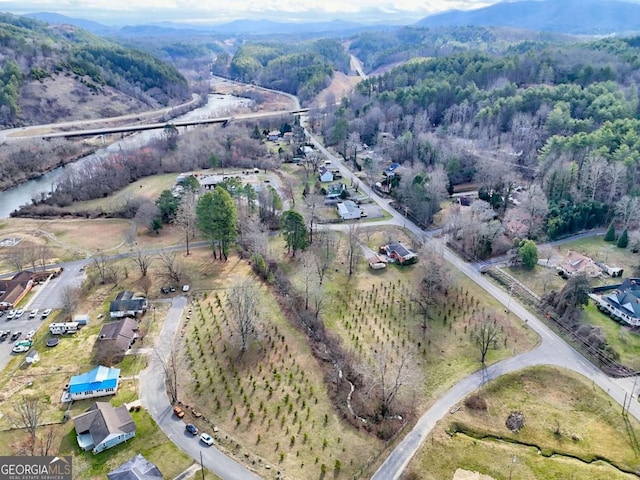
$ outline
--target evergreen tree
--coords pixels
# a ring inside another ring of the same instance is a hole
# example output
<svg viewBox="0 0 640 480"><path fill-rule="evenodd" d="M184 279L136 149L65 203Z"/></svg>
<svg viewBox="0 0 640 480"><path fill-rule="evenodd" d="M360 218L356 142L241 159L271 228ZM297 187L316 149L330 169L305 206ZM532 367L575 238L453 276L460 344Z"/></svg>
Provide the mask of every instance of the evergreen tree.
<svg viewBox="0 0 640 480"><path fill-rule="evenodd" d="M297 211L289 210L283 213L281 221L284 236L285 236L287 247L294 257L297 250L305 250L309 245L308 231L307 230L304 219Z"/></svg>
<svg viewBox="0 0 640 480"><path fill-rule="evenodd" d="M619 248L623 248L623 249L627 247L629 242L628 233L627 229L625 229L622 233L618 239L616 246Z"/></svg>
<svg viewBox="0 0 640 480"><path fill-rule="evenodd" d="M236 207L230 194L223 188L217 188L212 192L207 192L200 199L196 208L197 222L198 227L211 241L214 258L227 261L229 249L231 244L235 239L237 235L237 212Z"/></svg>
<svg viewBox="0 0 640 480"><path fill-rule="evenodd" d="M615 228L613 222L611 222L606 233L604 237L604 241L608 242L612 242L615 241Z"/></svg>

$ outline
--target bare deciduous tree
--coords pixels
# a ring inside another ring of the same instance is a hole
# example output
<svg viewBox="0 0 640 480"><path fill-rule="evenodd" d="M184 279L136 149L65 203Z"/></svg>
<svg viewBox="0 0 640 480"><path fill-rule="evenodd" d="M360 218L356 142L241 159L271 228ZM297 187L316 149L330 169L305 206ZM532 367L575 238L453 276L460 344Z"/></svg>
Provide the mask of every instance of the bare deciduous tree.
<svg viewBox="0 0 640 480"><path fill-rule="evenodd" d="M16 271L21 272L23 269L26 261L25 258L25 251L21 248L13 246L10 251L6 258L9 263Z"/></svg>
<svg viewBox="0 0 640 480"><path fill-rule="evenodd" d="M189 191L182 196L182 197L174 219L174 224L180 228L185 235L186 251L187 257L190 253L189 246L190 239L194 237L197 229L196 223L197 221L196 209L198 201L197 193Z"/></svg>
<svg viewBox="0 0 640 480"><path fill-rule="evenodd" d="M102 253L92 258L92 264L96 269L99 278L101 283L103 284L107 283L108 279L108 268L107 268L109 261L105 255Z"/></svg>
<svg viewBox="0 0 640 480"><path fill-rule="evenodd" d="M408 349L396 350L384 345L374 357L369 369L366 375L370 383L368 394L376 400L376 406L377 414L384 418L394 411L394 405L400 391L404 386L417 384L417 371L412 368L414 361L414 354Z"/></svg>
<svg viewBox="0 0 640 480"><path fill-rule="evenodd" d="M168 281L179 285L183 276L183 266L181 261L177 257L176 252L168 252L163 250L158 254L163 266L161 275Z"/></svg>
<svg viewBox="0 0 640 480"><path fill-rule="evenodd" d="M137 249L134 254L131 258L138 268L140 272L142 277L146 277L149 269L153 261L153 257L149 254L145 253L142 249Z"/></svg>
<svg viewBox="0 0 640 480"><path fill-rule="evenodd" d="M61 310L65 318L70 318L73 313L77 307L79 303L80 299L80 293L78 288L71 285L68 285L62 288L61 295Z"/></svg>
<svg viewBox="0 0 640 480"><path fill-rule="evenodd" d="M162 367L164 373L167 390L172 404L178 403L178 371L177 352L173 347L167 356L162 355L157 351L155 351L156 356Z"/></svg>
<svg viewBox="0 0 640 480"><path fill-rule="evenodd" d="M253 337L257 335L258 306L259 300L259 291L255 284L249 279L245 279L236 283L230 290L227 295L230 314L228 319L231 330L239 335L241 343L241 355L248 350L249 341Z"/></svg>
<svg viewBox="0 0 640 480"><path fill-rule="evenodd" d="M149 276L142 276L136 283L137 286L144 294L147 298L152 285L152 282Z"/></svg>
<svg viewBox="0 0 640 480"><path fill-rule="evenodd" d="M38 259L40 263L40 265L43 271L46 270L47 261L48 261L52 253L50 248L46 245L39 245L37 248L38 255Z"/></svg>
<svg viewBox="0 0 640 480"><path fill-rule="evenodd" d="M316 243L312 246L319 283L322 286L325 277L329 272L339 247L338 237L332 232L328 231L320 231L316 236Z"/></svg>
<svg viewBox="0 0 640 480"><path fill-rule="evenodd" d="M479 323L471 334L474 341L479 350L481 356L479 361L484 365L487 354L490 348L497 348L497 342L499 339L501 332L496 320L488 316L483 316Z"/></svg>
<svg viewBox="0 0 640 480"><path fill-rule="evenodd" d="M362 255L362 251L359 238L359 228L357 224L353 223L349 225L348 234L347 256L348 266L348 274L350 278L355 271L356 266Z"/></svg>
<svg viewBox="0 0 640 480"><path fill-rule="evenodd" d="M23 395L19 400L13 402L13 412L7 416L11 424L18 428L27 430L30 436L30 453L34 456L36 444L36 434L43 412L39 397Z"/></svg>
<svg viewBox="0 0 640 480"><path fill-rule="evenodd" d="M45 435L39 439L39 448L38 455L43 456L48 456L54 453L52 450L56 438L55 431L51 425L45 429Z"/></svg>

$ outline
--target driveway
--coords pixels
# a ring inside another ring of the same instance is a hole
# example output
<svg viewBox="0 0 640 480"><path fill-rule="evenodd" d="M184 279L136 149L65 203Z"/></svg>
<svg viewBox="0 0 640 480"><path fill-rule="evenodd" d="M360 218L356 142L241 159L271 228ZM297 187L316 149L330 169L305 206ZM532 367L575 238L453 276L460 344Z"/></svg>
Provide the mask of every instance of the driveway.
<svg viewBox="0 0 640 480"><path fill-rule="evenodd" d="M156 352L151 354L149 365L139 376L140 399L142 404L149 412L168 438L197 462L202 458L203 465L209 470L225 480L259 480L259 477L212 446L207 446L199 441L198 436L193 436L185 431L185 423L172 414L172 406L166 392L164 379L165 375L159 358L167 358L170 353L176 332L179 328L183 311L188 304L186 297L179 296L174 298L155 347Z"/></svg>

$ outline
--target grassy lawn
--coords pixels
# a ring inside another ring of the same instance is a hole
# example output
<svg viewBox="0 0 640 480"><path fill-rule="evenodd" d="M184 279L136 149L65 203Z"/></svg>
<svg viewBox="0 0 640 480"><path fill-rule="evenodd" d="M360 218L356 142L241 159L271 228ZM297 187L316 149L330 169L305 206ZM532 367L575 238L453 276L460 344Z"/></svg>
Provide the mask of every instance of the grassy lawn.
<svg viewBox="0 0 640 480"><path fill-rule="evenodd" d="M553 290L560 291L566 283L557 273L554 268L548 268L538 265L532 270L528 270L522 267L507 267L503 269L538 295L541 296Z"/></svg>
<svg viewBox="0 0 640 480"><path fill-rule="evenodd" d="M605 336L608 344L612 346L616 352L620 355L620 363L629 367L635 370L640 370L640 335L632 330L628 327L618 324L609 317L601 312L596 308L594 302L590 301L588 306L583 311L583 317L588 323L601 329Z"/></svg>
<svg viewBox="0 0 640 480"><path fill-rule="evenodd" d="M88 210L100 210L104 212L112 212L117 210L123 206L126 202L133 198L140 197L155 201L163 190L170 189L175 185L177 176L175 173L170 173L146 177L132 183L120 190L104 198L78 202L75 202L66 209L72 212Z"/></svg>
<svg viewBox="0 0 640 480"><path fill-rule="evenodd" d="M97 455L80 450L77 444L75 433L72 422L65 423L59 447L60 454L74 456L74 472L81 472L79 478L88 479L104 479L106 474L138 453L142 454L145 458L156 465L162 473L164 478L172 479L193 464L193 460L173 444L163 433L148 413L144 410L131 413L136 425L136 437L125 443L116 446Z"/></svg>
<svg viewBox="0 0 640 480"><path fill-rule="evenodd" d="M624 419L620 414L619 408L606 394L587 379L569 371L548 367L537 367L501 377L485 386L479 393L487 401L487 411L472 410L464 406L456 413L443 419L436 427L407 469L421 479L436 480L451 479L457 468L479 472L497 479L547 480L564 479L616 480L638 478L623 471L638 471L640 467L640 452L637 435L640 425L634 418ZM521 411L525 418L525 425L519 433L513 433L505 427L505 419L514 411Z"/></svg>

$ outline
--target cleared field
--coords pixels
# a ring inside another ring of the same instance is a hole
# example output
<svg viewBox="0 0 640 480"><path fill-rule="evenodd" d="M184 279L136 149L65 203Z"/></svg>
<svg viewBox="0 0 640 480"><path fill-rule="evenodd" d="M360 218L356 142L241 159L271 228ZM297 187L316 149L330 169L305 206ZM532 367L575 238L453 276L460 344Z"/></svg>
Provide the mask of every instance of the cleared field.
<svg viewBox="0 0 640 480"><path fill-rule="evenodd" d="M287 478L315 478L327 473L342 478L350 478L381 445L379 440L351 426L337 416L328 396L321 367L311 353L304 336L292 327L284 317L274 299L264 285L257 284L260 291L259 308L260 315L259 340L252 342L250 349L241 356L236 333L232 337L228 326L226 289L237 279L250 277L248 264L230 260L219 274L218 286L195 304L194 312L181 334L181 353L186 361L186 369L180 376L181 399L216 424L220 430L216 438L228 451L239 454L246 449L286 473Z"/></svg>
<svg viewBox="0 0 640 480"><path fill-rule="evenodd" d="M636 434L640 425L635 419L621 417L618 405L613 403L606 394L587 379L566 370L546 367L538 367L504 376L488 384L478 392L487 402L487 410L473 410L463 405L459 411L440 422L407 469L406 478L442 480L452 478L457 467L478 472L500 479L510 478L528 480L582 479L617 480L636 478L640 468L640 451ZM506 419L514 410L524 413L525 423L519 433L513 433L505 425Z"/></svg>

